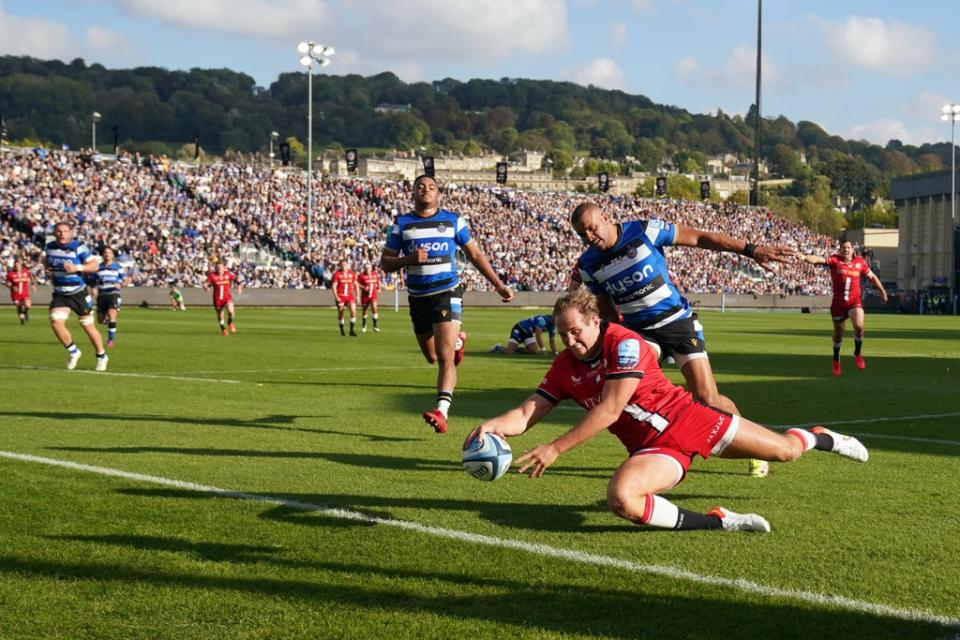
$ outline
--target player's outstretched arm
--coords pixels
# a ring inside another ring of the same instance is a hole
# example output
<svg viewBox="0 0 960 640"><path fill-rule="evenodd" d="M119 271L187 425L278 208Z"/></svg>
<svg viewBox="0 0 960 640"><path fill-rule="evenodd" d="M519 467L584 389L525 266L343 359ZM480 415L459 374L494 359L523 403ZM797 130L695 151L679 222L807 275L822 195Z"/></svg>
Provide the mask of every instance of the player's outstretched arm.
<svg viewBox="0 0 960 640"><path fill-rule="evenodd" d="M879 291L881 298L882 303L885 304L888 302L888 294L883 285L879 279L872 271L867 274L868 279L874 287Z"/></svg>
<svg viewBox="0 0 960 640"><path fill-rule="evenodd" d="M503 302L509 302L513 297L513 291L506 285L501 280L491 266L486 256L472 240L462 247L469 260L494 287L501 297Z"/></svg>
<svg viewBox="0 0 960 640"><path fill-rule="evenodd" d="M827 263L826 259L819 256L813 255L802 255L801 259L806 262L813 265L822 265Z"/></svg>
<svg viewBox="0 0 960 640"><path fill-rule="evenodd" d="M676 236L673 245L696 247L716 251L723 251L742 254L753 259L764 269L770 270L769 263L774 262L788 262L789 258L795 255L795 250L785 245L758 245L723 234L703 231L690 227L677 224L676 229Z"/></svg>
<svg viewBox="0 0 960 640"><path fill-rule="evenodd" d="M490 432L503 437L509 437L520 435L533 426L553 409L555 405L539 394L535 393L530 396L519 406L501 415L486 421L472 430L463 443L463 449L476 437Z"/></svg>
<svg viewBox="0 0 960 640"><path fill-rule="evenodd" d="M516 459L521 474L529 470L531 478L539 477L555 462L559 455L590 439L607 428L619 419L627 403L639 384L639 377L609 379L605 382L599 403L594 407L569 431L550 443L538 445Z"/></svg>

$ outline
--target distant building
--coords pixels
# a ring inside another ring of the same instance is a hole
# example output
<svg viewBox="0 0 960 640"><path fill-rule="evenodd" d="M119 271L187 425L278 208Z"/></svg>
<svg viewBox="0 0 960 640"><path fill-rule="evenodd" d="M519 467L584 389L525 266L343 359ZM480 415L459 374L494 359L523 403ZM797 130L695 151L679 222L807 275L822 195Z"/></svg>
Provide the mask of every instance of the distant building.
<svg viewBox="0 0 960 640"><path fill-rule="evenodd" d="M401 104L379 103L374 108L375 113L408 113L412 111L412 104Z"/></svg>
<svg viewBox="0 0 960 640"><path fill-rule="evenodd" d="M897 283L902 290L920 290L932 287L948 287L953 290L957 288L958 257L956 249L958 241L958 221L951 219L950 171L941 171L897 178L891 180L891 193L899 218L898 269Z"/></svg>

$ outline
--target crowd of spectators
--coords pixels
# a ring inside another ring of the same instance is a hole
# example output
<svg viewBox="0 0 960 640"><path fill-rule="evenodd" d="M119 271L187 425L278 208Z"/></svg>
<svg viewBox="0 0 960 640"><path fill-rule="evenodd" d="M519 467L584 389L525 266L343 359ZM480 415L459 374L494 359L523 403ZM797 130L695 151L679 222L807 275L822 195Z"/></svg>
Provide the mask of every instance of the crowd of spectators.
<svg viewBox="0 0 960 640"><path fill-rule="evenodd" d="M313 180L312 233L307 247L307 183L303 173L235 163L188 167L133 155L114 161L77 153L37 150L0 155L0 258L5 262L19 254L42 281L41 247L58 220L75 222L78 236L97 252L110 245L127 265L136 286L200 286L214 259L224 259L247 287L306 288L325 286L340 260L348 260L358 269L367 263L377 264L391 220L412 206L412 186L404 181L371 182L354 179L319 179ZM520 290L548 291L564 289L574 261L584 248L569 225L569 212L586 197L581 194L542 193L444 184L441 205L464 216L474 238L505 282ZM763 244L787 244L801 252L828 255L835 250L835 241L761 208L595 194L592 198L616 221L654 217ZM668 248L668 261L679 285L687 292L821 295L831 292L827 271L799 261L764 272L751 260L738 255L686 248ZM468 289L484 290L490 285L464 262L463 276Z"/></svg>

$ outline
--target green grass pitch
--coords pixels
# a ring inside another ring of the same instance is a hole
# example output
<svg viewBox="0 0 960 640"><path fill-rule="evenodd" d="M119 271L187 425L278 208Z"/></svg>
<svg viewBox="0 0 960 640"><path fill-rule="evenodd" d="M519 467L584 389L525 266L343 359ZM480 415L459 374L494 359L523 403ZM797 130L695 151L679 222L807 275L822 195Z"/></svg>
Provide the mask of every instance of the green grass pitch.
<svg viewBox="0 0 960 640"><path fill-rule="evenodd" d="M512 473L493 483L480 483L463 472L458 459L463 437L479 421L513 406L533 391L547 367L547 358L494 356L486 350L533 310L467 308L468 356L460 369L449 434L438 437L418 417L434 404L436 372L420 358L405 312L381 311L382 333L340 338L332 309L239 309L237 335L220 337L210 308L188 310L124 309L107 375L95 374L93 351L73 319L69 324L83 353L77 372L63 370L66 358L38 307L31 324L22 328L7 306L0 317L0 450L242 492L260 500L238 499L173 485L0 456L0 638L956 638L960 609L960 327L958 318L867 315L866 371L853 367L851 335L843 345L843 377L830 376L830 320L822 314L702 313L719 388L752 420L779 426L825 422L861 438L872 454L865 466L816 451L789 465L773 465L768 479L748 478L745 461L697 460L685 482L666 495L685 509L704 510L716 505L763 514L773 526L772 534L647 531L613 517L604 504L606 481L625 455L615 438L605 433L565 455L538 481ZM516 452L555 437L574 423L580 411L560 408L525 436L510 440Z"/></svg>

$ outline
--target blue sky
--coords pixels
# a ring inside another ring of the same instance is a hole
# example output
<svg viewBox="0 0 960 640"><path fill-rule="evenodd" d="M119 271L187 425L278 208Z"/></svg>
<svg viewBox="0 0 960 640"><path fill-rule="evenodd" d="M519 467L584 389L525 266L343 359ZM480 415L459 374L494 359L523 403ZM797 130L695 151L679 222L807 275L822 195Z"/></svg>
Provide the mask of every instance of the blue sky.
<svg viewBox="0 0 960 640"><path fill-rule="evenodd" d="M0 53L69 60L78 57L113 68L153 65L174 69L227 67L250 74L265 87L282 72L299 70L296 42L311 39L337 48L327 72L371 74L389 70L406 80L521 77L572 81L623 90L696 112L744 113L752 101L756 47L756 0L267 0L0 0ZM912 144L950 140L950 127L937 119L942 104L960 100L960 9L954 0L888 0L808 1L767 0L764 4L764 73L763 114L815 121L831 133L883 144L893 137Z"/></svg>

